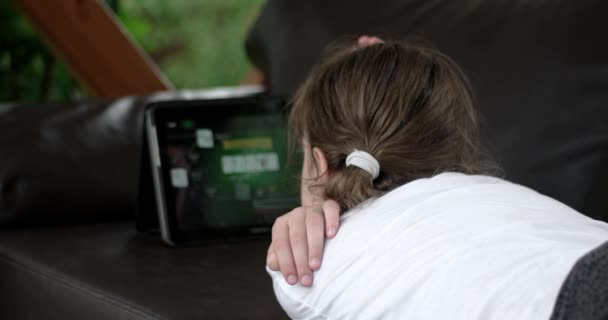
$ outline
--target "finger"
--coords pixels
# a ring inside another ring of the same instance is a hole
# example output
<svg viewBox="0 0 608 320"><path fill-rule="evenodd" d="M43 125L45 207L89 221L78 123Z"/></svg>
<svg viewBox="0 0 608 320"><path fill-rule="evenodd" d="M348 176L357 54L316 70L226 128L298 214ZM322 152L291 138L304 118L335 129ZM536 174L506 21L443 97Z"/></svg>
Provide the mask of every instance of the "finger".
<svg viewBox="0 0 608 320"><path fill-rule="evenodd" d="M331 239L337 234L339 226L339 219L341 210L339 205L336 201L332 200L327 200L322 203L322 207L323 213L325 220L326 236Z"/></svg>
<svg viewBox="0 0 608 320"><path fill-rule="evenodd" d="M294 260L298 276L298 278L303 286L308 286L312 284L312 272L309 267L308 244L306 226L306 221L307 209L299 208L300 210L293 215L291 217L288 224L289 228L289 237Z"/></svg>
<svg viewBox="0 0 608 320"><path fill-rule="evenodd" d="M314 207L316 208L311 208L306 216L306 226L308 245L309 267L313 270L318 270L321 264L323 253L325 234L325 221L322 211L320 207Z"/></svg>
<svg viewBox="0 0 608 320"><path fill-rule="evenodd" d="M267 255L266 264L270 270L276 271L279 270L279 266L276 254L274 253L274 249L271 242L271 246L270 244Z"/></svg>
<svg viewBox="0 0 608 320"><path fill-rule="evenodd" d="M282 216L277 219L272 229L272 243L276 257L278 261L279 268L287 283L292 285L298 282L297 275L293 259L289 237L289 231L285 216Z"/></svg>

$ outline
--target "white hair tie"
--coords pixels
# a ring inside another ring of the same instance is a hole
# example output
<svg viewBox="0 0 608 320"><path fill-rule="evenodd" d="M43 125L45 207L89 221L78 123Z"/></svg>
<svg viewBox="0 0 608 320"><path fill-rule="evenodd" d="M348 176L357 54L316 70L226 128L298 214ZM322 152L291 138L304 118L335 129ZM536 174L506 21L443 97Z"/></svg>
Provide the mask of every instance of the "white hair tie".
<svg viewBox="0 0 608 320"><path fill-rule="evenodd" d="M355 149L349 154L346 159L346 165L347 167L352 165L358 167L363 170L367 172L371 175L373 181L379 176L380 168L380 164L373 156L366 152Z"/></svg>

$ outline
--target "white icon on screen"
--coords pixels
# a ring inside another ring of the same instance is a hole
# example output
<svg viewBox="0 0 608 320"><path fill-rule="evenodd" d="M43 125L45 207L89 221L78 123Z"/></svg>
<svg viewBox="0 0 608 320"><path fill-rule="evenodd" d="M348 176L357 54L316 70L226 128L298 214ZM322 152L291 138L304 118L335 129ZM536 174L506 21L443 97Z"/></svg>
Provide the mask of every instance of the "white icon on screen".
<svg viewBox="0 0 608 320"><path fill-rule="evenodd" d="M261 153L259 154L236 155L232 156L222 156L221 159L222 171L224 174L243 173L250 173L271 172L280 170L279 158L277 153Z"/></svg>
<svg viewBox="0 0 608 320"><path fill-rule="evenodd" d="M171 182L173 187L178 188L184 188L188 187L188 174L186 169L182 168L174 168L170 170L171 178Z"/></svg>
<svg viewBox="0 0 608 320"><path fill-rule="evenodd" d="M213 148L214 146L213 132L209 129L199 129L197 130L196 131L196 142L198 147L201 148Z"/></svg>

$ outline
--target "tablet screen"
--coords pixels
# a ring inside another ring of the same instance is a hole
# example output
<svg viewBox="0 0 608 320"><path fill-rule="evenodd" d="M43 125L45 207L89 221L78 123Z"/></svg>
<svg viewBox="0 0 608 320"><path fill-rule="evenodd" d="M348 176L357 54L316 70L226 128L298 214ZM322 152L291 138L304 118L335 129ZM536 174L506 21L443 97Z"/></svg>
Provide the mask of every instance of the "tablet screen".
<svg viewBox="0 0 608 320"><path fill-rule="evenodd" d="M226 231L230 230L267 231L276 218L297 206L299 202L297 177L299 168L296 164L287 162L288 154L286 118L279 112L265 112L255 105L225 106L213 107L163 108L156 110L155 117L161 160L166 212L173 229L186 235L202 230Z"/></svg>

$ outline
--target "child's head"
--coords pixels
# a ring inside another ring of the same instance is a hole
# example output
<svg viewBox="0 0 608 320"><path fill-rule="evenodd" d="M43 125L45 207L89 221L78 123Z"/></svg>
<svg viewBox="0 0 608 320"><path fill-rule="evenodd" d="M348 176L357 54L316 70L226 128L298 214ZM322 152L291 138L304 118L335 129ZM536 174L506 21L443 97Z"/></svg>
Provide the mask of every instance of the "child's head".
<svg viewBox="0 0 608 320"><path fill-rule="evenodd" d="M343 209L349 209L370 198L379 196L409 181L448 171L454 171L472 174L483 172L478 153L478 128L469 85L461 69L448 57L432 48L402 41L386 41L361 48L352 43L331 47L316 66L294 97L290 120L291 137L303 145L305 155L302 189L304 203L310 191L322 197L336 200ZM374 180L369 173L356 166L346 166L346 158L356 149L368 153L379 162L380 172Z"/></svg>

